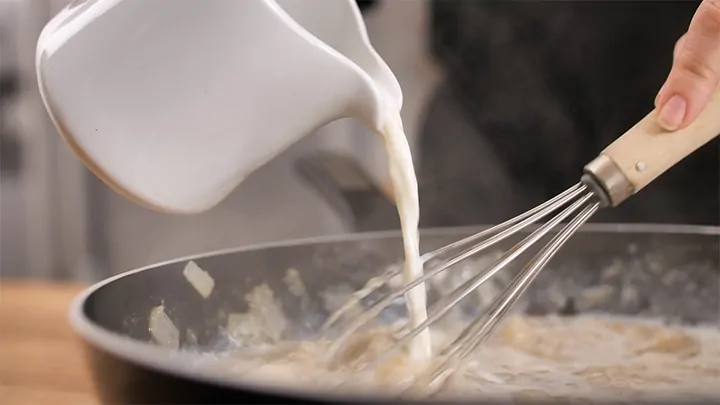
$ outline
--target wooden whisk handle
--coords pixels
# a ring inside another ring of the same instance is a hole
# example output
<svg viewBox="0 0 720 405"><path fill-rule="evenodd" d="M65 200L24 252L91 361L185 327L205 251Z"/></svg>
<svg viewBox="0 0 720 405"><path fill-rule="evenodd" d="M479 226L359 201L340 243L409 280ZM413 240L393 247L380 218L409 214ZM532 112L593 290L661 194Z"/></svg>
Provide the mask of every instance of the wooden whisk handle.
<svg viewBox="0 0 720 405"><path fill-rule="evenodd" d="M612 206L616 206L625 199L638 192L680 161L720 134L720 90L711 97L710 102L701 114L691 125L676 131L665 131L657 122L657 110L650 113L605 149L599 157L585 167L585 171L593 176L595 181L602 185Z"/></svg>

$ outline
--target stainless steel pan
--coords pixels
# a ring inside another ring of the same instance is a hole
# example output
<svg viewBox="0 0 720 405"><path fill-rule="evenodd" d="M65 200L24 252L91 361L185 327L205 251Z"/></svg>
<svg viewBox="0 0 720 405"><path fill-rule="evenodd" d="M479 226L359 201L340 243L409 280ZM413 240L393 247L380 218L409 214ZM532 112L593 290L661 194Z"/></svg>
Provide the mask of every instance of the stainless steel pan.
<svg viewBox="0 0 720 405"><path fill-rule="evenodd" d="M169 316L181 331L194 330L200 347L205 350L222 350L222 329L229 313L245 311L244 295L254 286L266 282L280 298L287 314L297 321L297 333L310 333L328 315L319 298L321 291L340 286L358 288L369 278L400 260L402 253L400 235L394 231L339 237L288 242L216 252L167 262L128 272L92 286L76 299L70 314L72 325L86 344L89 363L101 398L106 403L245 403L268 401L276 403L341 403L396 402L372 393L364 398L350 398L327 392L306 390L268 388L219 374L202 371L193 366L191 353L173 353L152 343L148 329L148 313L163 301ZM720 317L720 228L671 226L591 224L576 235L538 278L519 305L520 310L537 314L559 313L567 316L590 311L602 311L615 314L662 317L670 322L718 324ZM215 279L215 290L207 300L201 298L181 273L190 258ZM421 239L423 252L454 241L478 229L437 229L423 231ZM304 311L281 280L289 267L298 270L312 298ZM603 299L587 299L599 287L606 291ZM181 344L186 344L188 336L181 332ZM474 398L472 403L483 403L483 398Z"/></svg>

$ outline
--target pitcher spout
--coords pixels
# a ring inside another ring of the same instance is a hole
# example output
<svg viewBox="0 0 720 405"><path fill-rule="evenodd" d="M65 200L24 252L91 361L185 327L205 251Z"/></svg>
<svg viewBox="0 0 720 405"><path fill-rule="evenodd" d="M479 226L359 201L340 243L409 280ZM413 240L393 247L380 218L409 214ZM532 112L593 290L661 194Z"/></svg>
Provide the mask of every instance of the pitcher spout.
<svg viewBox="0 0 720 405"><path fill-rule="evenodd" d="M303 0L273 0L302 30L308 33L324 47L346 65L354 74L354 80L346 82L344 86L353 88L345 110L338 113L338 117L350 116L377 130L381 128L385 120L385 115L389 111L400 111L403 103L403 94L395 75L371 44L363 18L355 0L315 1L319 4L307 5L313 1ZM317 13L315 7L322 7L324 13Z"/></svg>

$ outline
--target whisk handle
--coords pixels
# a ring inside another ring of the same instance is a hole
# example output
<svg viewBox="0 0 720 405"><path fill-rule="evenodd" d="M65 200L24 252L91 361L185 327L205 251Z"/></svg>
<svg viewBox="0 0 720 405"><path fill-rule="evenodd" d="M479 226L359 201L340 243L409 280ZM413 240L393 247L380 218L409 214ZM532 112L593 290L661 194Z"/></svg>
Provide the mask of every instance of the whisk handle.
<svg viewBox="0 0 720 405"><path fill-rule="evenodd" d="M712 96L710 102L698 118L690 126L672 132L662 129L657 122L657 111L653 111L606 148L597 159L584 167L604 188L612 206L616 206L625 199L638 192L680 161L720 134L720 90Z"/></svg>

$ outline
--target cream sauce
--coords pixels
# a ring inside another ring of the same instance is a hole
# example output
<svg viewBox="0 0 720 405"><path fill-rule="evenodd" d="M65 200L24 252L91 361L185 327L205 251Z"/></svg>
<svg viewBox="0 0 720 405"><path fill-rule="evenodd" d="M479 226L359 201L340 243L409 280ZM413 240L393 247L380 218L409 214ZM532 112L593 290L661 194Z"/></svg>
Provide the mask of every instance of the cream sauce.
<svg viewBox="0 0 720 405"><path fill-rule="evenodd" d="M717 383L720 378L720 331L716 326L692 327L664 325L661 321L596 315L581 315L574 318L512 316L484 347L470 355L466 363L435 392L427 392L412 384L423 371L408 360L408 353L401 353L374 369L367 369L394 341L394 328L386 325L356 333L340 355L342 359L338 366L329 366L326 354L332 341L320 339L311 341L283 340L268 343L259 329L257 340L246 333L241 337L247 348L219 356L210 356L198 363L199 367L266 384L315 390L331 390L360 394L369 390L390 395L437 396L444 398L460 398L465 397L522 400L567 400L591 403L607 401L682 398L690 401L698 399L720 399ZM433 327L433 344L437 350L447 344L468 323L457 318ZM246 332L255 328L245 325L239 329Z"/></svg>
<svg viewBox="0 0 720 405"><path fill-rule="evenodd" d="M371 392L388 395L437 396L444 398L510 399L515 402L562 401L597 403L624 401L628 403L650 400L716 401L720 399L717 383L720 378L720 329L716 326L669 326L658 320L600 315L583 315L565 318L556 316L538 317L512 316L485 345L471 354L462 367L435 390L422 389L422 377L427 367L419 367L409 352L399 352L375 368L369 367L395 343L397 327L375 321L366 329L354 333L333 359L327 358L334 341L320 337L310 340L299 339L272 290L265 283L252 289L246 296L248 312L229 314L227 326L220 329L235 345L233 350L198 355L193 362L193 367L268 386L292 387L312 391L334 391L357 394ZM150 333L158 344L178 350L179 332L166 315L162 304L150 313ZM431 328L433 346L437 350L448 344L468 323L460 310ZM307 293L297 271L290 269L285 279L289 291L303 298ZM347 300L347 294L342 294L341 302ZM407 321L399 318L400 325Z"/></svg>

